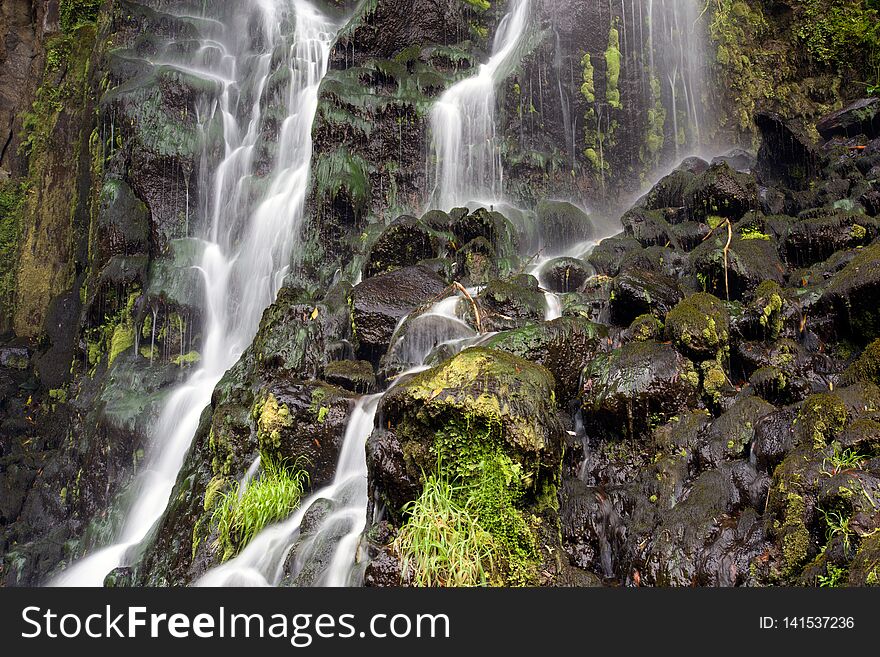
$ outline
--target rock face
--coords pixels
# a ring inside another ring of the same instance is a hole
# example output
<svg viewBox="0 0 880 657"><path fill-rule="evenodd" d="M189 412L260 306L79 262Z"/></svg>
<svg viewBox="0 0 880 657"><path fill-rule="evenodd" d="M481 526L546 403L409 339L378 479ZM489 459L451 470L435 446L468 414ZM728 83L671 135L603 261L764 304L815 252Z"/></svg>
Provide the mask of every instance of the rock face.
<svg viewBox="0 0 880 657"><path fill-rule="evenodd" d="M816 124L816 128L820 135L827 140L837 136L852 137L863 135L873 138L880 136L880 97L859 99L843 108L826 116Z"/></svg>
<svg viewBox="0 0 880 657"><path fill-rule="evenodd" d="M387 350L398 322L418 307L439 297L447 287L444 281L428 267L416 266L396 270L389 273L366 280L354 287L351 293L352 323L358 345L358 354L362 358L376 363Z"/></svg>

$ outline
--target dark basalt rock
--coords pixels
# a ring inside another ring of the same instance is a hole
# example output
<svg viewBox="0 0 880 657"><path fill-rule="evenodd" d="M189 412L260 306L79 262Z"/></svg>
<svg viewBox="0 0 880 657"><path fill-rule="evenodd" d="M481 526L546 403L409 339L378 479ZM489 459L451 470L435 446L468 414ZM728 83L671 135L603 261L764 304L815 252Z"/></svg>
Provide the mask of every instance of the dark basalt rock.
<svg viewBox="0 0 880 657"><path fill-rule="evenodd" d="M833 306L840 331L864 342L874 339L880 332L880 305L877 301L880 297L880 244L875 243L863 249L841 270L832 277L823 295L823 300Z"/></svg>
<svg viewBox="0 0 880 657"><path fill-rule="evenodd" d="M695 171L687 169L678 168L664 177L653 186L651 190L636 203L636 207L642 207L647 210L655 210L667 208L677 208L685 206L685 191L697 175Z"/></svg>
<svg viewBox="0 0 880 657"><path fill-rule="evenodd" d="M710 359L724 351L729 341L730 321L727 310L719 299L708 293L696 293L683 300L667 313L665 319L665 336L687 355L698 360Z"/></svg>
<svg viewBox="0 0 880 657"><path fill-rule="evenodd" d="M661 319L681 300L683 294L676 280L661 273L647 270L631 269L620 274L613 280L611 306L611 318L618 325L627 326L638 316L650 313Z"/></svg>
<svg viewBox="0 0 880 657"><path fill-rule="evenodd" d="M802 132L788 123L779 115L768 112L758 112L755 116L755 122L761 137L761 145L758 152L755 173L760 183L771 186L776 185L796 190L807 188L810 182L818 173L820 165L820 156L815 146Z"/></svg>
<svg viewBox="0 0 880 657"><path fill-rule="evenodd" d="M685 190L684 197L685 204L692 219L703 220L710 216L719 216L737 220L750 210L756 209L759 205L757 186L753 178L745 174L735 172L725 162L713 165L694 179Z"/></svg>
<svg viewBox="0 0 880 657"><path fill-rule="evenodd" d="M742 173L749 173L755 168L757 161L756 156L749 152L740 148L736 148L714 158L710 163L713 165L723 162L735 171Z"/></svg>
<svg viewBox="0 0 880 657"><path fill-rule="evenodd" d="M553 374L556 381L557 398L562 406L576 397L579 391L579 381L582 370L598 353L606 351L610 345L609 331L606 327L581 318L564 317L545 323L535 324L497 334L485 343L485 347L507 352L544 366Z"/></svg>
<svg viewBox="0 0 880 657"><path fill-rule="evenodd" d="M368 278L383 274L400 268L416 265L419 261L434 258L436 248L428 231L415 217L404 215L395 220L382 233L370 249L363 277Z"/></svg>
<svg viewBox="0 0 880 657"><path fill-rule="evenodd" d="M351 311L355 337L358 345L357 352L360 358L376 364L386 351L399 320L421 305L438 297L448 285L431 269L420 265L396 270L390 273L368 279L355 286L351 293Z"/></svg>
<svg viewBox="0 0 880 657"><path fill-rule="evenodd" d="M731 300L741 299L748 295L762 282L768 280L783 284L785 268L780 260L777 247L772 236L768 239L743 239L737 231L733 231L725 267L724 249L728 240L728 231L718 228L714 235L695 248L690 254L690 261L696 274L704 278L706 290L721 298L726 298L728 293Z"/></svg>
<svg viewBox="0 0 880 657"><path fill-rule="evenodd" d="M595 246L587 259L588 263L593 267L598 274L609 276L617 276L620 270L621 263L626 255L641 250L642 246L638 241L628 236L622 235L605 239Z"/></svg>
<svg viewBox="0 0 880 657"><path fill-rule="evenodd" d="M548 262L541 268L540 275L541 280L550 291L560 293L578 291L593 273L590 267L582 261L575 258L556 258Z"/></svg>
<svg viewBox="0 0 880 657"><path fill-rule="evenodd" d="M505 330L519 327L529 322L542 320L545 316L546 302L544 295L538 288L537 280L531 276L520 276L513 279L490 281L477 297L477 301L480 311L483 330Z"/></svg>
<svg viewBox="0 0 880 657"><path fill-rule="evenodd" d="M537 207L538 224L544 247L548 253L554 253L568 248L573 244L591 239L594 235L594 229L589 215L578 207L568 202L562 201L542 200Z"/></svg>
<svg viewBox="0 0 880 657"><path fill-rule="evenodd" d="M672 243L678 245L672 226L667 222L664 212L659 210L647 211L640 208L634 208L622 216L621 221L627 235L634 238L642 247L663 246Z"/></svg>
<svg viewBox="0 0 880 657"><path fill-rule="evenodd" d="M826 259L840 250L850 249L869 244L878 235L878 221L862 214L832 213L827 215L807 218L792 224L788 229L783 244L786 261L797 266L806 266Z"/></svg>
<svg viewBox="0 0 880 657"><path fill-rule="evenodd" d="M584 421L587 426L597 426L616 435L644 435L657 423L657 419L673 415L678 412L698 405L699 376L693 364L669 345L650 341L629 343L607 354L598 354L585 368L582 376Z"/></svg>
<svg viewBox="0 0 880 657"><path fill-rule="evenodd" d="M369 394L375 392L376 386L376 380L372 364L366 361L341 360L327 363L324 367L324 379L330 383L359 394Z"/></svg>
<svg viewBox="0 0 880 657"><path fill-rule="evenodd" d="M821 119L816 125L816 129L824 139L829 140L836 136L852 137L863 135L873 138L880 136L880 98L874 97L859 99Z"/></svg>

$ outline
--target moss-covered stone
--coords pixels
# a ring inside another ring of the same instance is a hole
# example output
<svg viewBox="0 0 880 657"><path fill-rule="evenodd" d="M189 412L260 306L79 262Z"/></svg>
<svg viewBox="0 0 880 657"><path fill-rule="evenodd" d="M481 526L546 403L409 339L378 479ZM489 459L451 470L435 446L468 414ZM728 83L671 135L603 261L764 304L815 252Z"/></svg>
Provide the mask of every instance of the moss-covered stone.
<svg viewBox="0 0 880 657"><path fill-rule="evenodd" d="M839 396L831 393L819 393L810 396L804 402L799 412L796 420L802 440L809 441L817 449L825 447L829 442L833 440L846 425L848 414L846 405Z"/></svg>
<svg viewBox="0 0 880 657"><path fill-rule="evenodd" d="M873 244L860 250L844 268L834 275L824 293L823 298L832 305L837 314L837 323L845 333L865 342L875 339L880 333L880 304L875 303L880 296L880 244Z"/></svg>
<svg viewBox="0 0 880 657"><path fill-rule="evenodd" d="M722 353L727 349L729 341L730 317L722 302L713 295L706 293L696 293L683 300L667 314L665 324L665 335L687 354L699 358L710 358Z"/></svg>
<svg viewBox="0 0 880 657"><path fill-rule="evenodd" d="M847 368L842 377L845 382L852 383L859 381L871 382L880 385L880 338L870 343L853 363Z"/></svg>
<svg viewBox="0 0 880 657"><path fill-rule="evenodd" d="M632 339L638 341L656 340L662 337L664 327L663 322L651 314L644 314L635 318L630 325L629 330Z"/></svg>

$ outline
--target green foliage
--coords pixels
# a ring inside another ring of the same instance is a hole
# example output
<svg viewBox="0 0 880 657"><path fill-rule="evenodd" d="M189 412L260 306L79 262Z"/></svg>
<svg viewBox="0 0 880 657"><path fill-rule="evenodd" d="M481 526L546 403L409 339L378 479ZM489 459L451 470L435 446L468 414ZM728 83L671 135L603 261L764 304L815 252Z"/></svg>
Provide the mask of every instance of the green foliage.
<svg viewBox="0 0 880 657"><path fill-rule="evenodd" d="M767 234L752 226L742 227L740 231L741 240L750 240L755 239L759 240L770 241L771 237Z"/></svg>
<svg viewBox="0 0 880 657"><path fill-rule="evenodd" d="M442 473L438 472L427 477L420 497L406 506L405 512L410 516L396 538L393 546L401 561L404 574L409 575L416 586L453 586L457 587L487 585L492 567L493 539L477 520L474 500L465 489L454 487Z"/></svg>
<svg viewBox="0 0 880 657"><path fill-rule="evenodd" d="M27 185L11 181L7 181L0 184L0 317L6 317L11 315L15 287L15 277L17 260L20 219L20 210L24 201L27 190Z"/></svg>
<svg viewBox="0 0 880 657"><path fill-rule="evenodd" d="M235 556L264 528L289 516L298 506L309 480L307 472L296 464L291 468L286 468L269 459L262 462L262 473L243 488L237 481L221 498L212 516L212 522L217 532L215 548L221 550L221 560L225 561Z"/></svg>
<svg viewBox="0 0 880 657"><path fill-rule="evenodd" d="M810 55L819 63L839 69L853 68L874 72L874 80L865 81L866 87L880 82L880 14L875 3L868 0L802 0L796 4L796 34Z"/></svg>
<svg viewBox="0 0 880 657"><path fill-rule="evenodd" d="M472 7L481 11L487 11L491 6L489 0L463 0L464 3Z"/></svg>
<svg viewBox="0 0 880 657"><path fill-rule="evenodd" d="M832 454L824 459L823 464L823 473L829 476L833 476L849 470L859 470L869 457L862 454L855 448L844 449L836 441L832 446Z"/></svg>
<svg viewBox="0 0 880 657"><path fill-rule="evenodd" d="M846 577L848 573L847 569L836 566L832 564L827 564L826 569L828 575L818 575L817 580L820 587L839 587L843 585L846 580Z"/></svg>
<svg viewBox="0 0 880 657"><path fill-rule="evenodd" d="M854 531L850 526L850 518L840 511L818 509L826 526L826 538L829 542L839 536L843 544L844 552L848 554L852 546L852 538Z"/></svg>
<svg viewBox="0 0 880 657"><path fill-rule="evenodd" d="M70 32L81 26L94 23L96 20L103 0L61 0L59 8L61 30L66 33Z"/></svg>

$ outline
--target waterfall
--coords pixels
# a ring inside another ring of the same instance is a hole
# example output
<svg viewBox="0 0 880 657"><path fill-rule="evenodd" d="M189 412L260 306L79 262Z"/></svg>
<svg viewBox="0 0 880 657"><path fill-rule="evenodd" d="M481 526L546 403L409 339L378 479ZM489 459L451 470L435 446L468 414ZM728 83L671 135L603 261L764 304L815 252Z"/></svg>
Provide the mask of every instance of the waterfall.
<svg viewBox="0 0 880 657"><path fill-rule="evenodd" d="M472 201L480 201L488 204L501 198L503 191L503 170L499 145L496 138L495 103L495 86L506 77L517 63L529 20L530 0L511 0L510 9L499 24L494 40L492 54L488 62L480 66L476 75L467 78L450 87L433 106L431 114L432 147L436 163L434 187L430 203L432 207L445 210Z"/></svg>
<svg viewBox="0 0 880 657"><path fill-rule="evenodd" d="M67 586L100 586L111 569L131 562L144 538L163 513L203 412L217 383L251 343L263 312L274 300L287 271L303 217L312 150L311 129L318 102L318 86L327 69L331 45L338 27L305 0L249 0L232 3L212 3L206 7L228 12L217 19L205 17L197 21L204 32L201 46L184 59L160 55L153 65L169 66L220 86L218 96L199 108L207 120L219 119L224 137L224 157L215 169L203 208L207 209L204 256L199 268L205 283L206 336L200 368L170 396L155 428L146 466L135 482L136 494L116 543L73 564L52 583ZM284 108L283 121L277 131L277 155L265 188L254 208L257 145L268 129L264 112L269 105ZM287 67L290 79L279 92L270 93L270 78ZM254 34L254 18L258 19L259 34ZM165 52L178 52L171 46Z"/></svg>

